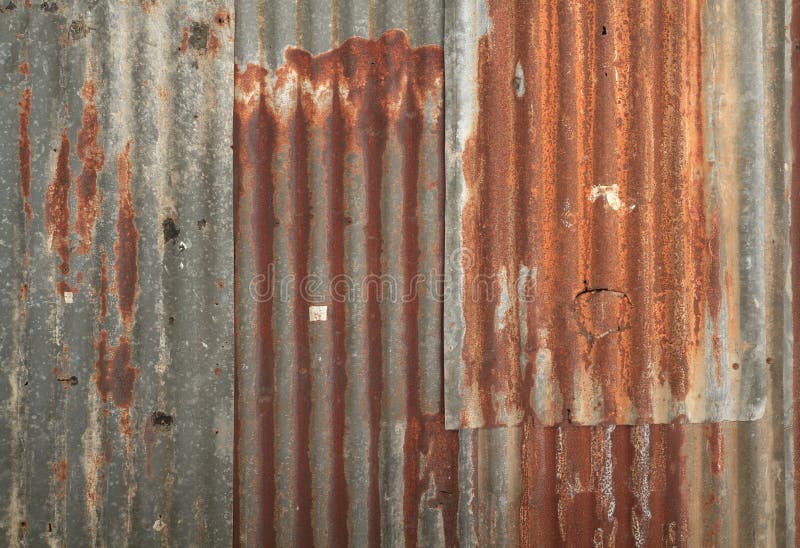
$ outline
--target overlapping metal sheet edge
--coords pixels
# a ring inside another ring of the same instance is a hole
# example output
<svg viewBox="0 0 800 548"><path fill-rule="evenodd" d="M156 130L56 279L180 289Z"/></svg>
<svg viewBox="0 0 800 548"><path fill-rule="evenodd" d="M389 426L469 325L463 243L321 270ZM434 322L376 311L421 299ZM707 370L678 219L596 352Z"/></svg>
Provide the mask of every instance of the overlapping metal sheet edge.
<svg viewBox="0 0 800 548"><path fill-rule="evenodd" d="M5 1L0 12L0 85L3 183L0 193L0 268L3 272L0 311L0 545L12 546L226 545L232 536L233 354L231 147L233 39L232 2L221 1L52 2Z"/></svg>

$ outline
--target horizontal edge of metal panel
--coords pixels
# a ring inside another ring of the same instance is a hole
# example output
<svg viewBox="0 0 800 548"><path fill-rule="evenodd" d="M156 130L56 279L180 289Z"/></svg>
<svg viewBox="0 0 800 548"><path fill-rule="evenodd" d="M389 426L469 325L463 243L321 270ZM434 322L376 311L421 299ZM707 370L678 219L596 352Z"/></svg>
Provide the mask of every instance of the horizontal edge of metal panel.
<svg viewBox="0 0 800 548"><path fill-rule="evenodd" d="M302 48L315 55L334 48L349 38L357 36L374 39L393 28L406 31L411 46L441 45L443 38L443 2L422 0L375 2L371 0L305 0L283 1L258 0L254 1L237 1L236 63L241 67L251 64L273 68L283 65L285 47L292 46Z"/></svg>

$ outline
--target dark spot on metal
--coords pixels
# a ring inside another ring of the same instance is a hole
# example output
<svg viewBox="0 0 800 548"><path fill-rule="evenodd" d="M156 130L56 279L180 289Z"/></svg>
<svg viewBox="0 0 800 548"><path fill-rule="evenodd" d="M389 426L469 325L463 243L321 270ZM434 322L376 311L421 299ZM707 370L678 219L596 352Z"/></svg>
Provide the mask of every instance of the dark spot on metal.
<svg viewBox="0 0 800 548"><path fill-rule="evenodd" d="M175 318L171 316L168 319L168 323L169 325L173 325L175 322Z"/></svg>
<svg viewBox="0 0 800 548"><path fill-rule="evenodd" d="M733 362L732 367L734 370L738 370L740 366L739 365L738 363L734 363Z"/></svg>
<svg viewBox="0 0 800 548"><path fill-rule="evenodd" d="M47 13L56 13L59 9L57 2L49 2L45 1L40 4L39 9Z"/></svg>
<svg viewBox="0 0 800 548"><path fill-rule="evenodd" d="M78 380L77 376L72 375L74 376L66 377L60 377L56 379L59 382L61 382L69 385L74 386L78 384Z"/></svg>
<svg viewBox="0 0 800 548"><path fill-rule="evenodd" d="M72 21L70 25L69 32L70 38L74 41L80 40L88 35L92 28L88 26L84 19L80 18Z"/></svg>
<svg viewBox="0 0 800 548"><path fill-rule="evenodd" d="M602 26L601 35L607 35L607 30L605 25Z"/></svg>
<svg viewBox="0 0 800 548"><path fill-rule="evenodd" d="M198 230L203 230L206 226L207 223L205 219L199 219L201 220L197 221L197 226Z"/></svg>
<svg viewBox="0 0 800 548"><path fill-rule="evenodd" d="M151 414L151 421L153 426L157 427L162 430L169 430L173 423L173 418L172 416L160 411L157 411Z"/></svg>
<svg viewBox="0 0 800 548"><path fill-rule="evenodd" d="M208 45L209 37L209 25L202 22L193 22L190 26L188 41L188 45L195 50L206 50Z"/></svg>
<svg viewBox="0 0 800 548"><path fill-rule="evenodd" d="M162 224L164 241L166 243L178 237L180 230L176 226L173 217L168 217L163 220Z"/></svg>
<svg viewBox="0 0 800 548"><path fill-rule="evenodd" d="M6 5L5 9L8 10L13 10L17 7L13 1L11 1Z"/></svg>

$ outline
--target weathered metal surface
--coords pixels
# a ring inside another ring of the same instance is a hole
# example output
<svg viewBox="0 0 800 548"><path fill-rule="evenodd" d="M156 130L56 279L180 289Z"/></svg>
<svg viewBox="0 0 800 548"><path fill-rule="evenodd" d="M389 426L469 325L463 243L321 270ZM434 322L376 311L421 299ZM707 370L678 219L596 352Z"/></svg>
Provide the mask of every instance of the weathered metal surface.
<svg viewBox="0 0 800 548"><path fill-rule="evenodd" d="M0 269L2 276L0 335L0 545L225 545L232 536L231 490L233 431L233 271L231 175L233 27L230 2L32 2L4 2L0 15L0 125L3 184L0 191Z"/></svg>
<svg viewBox="0 0 800 548"><path fill-rule="evenodd" d="M440 44L420 45L418 33L384 29L397 25L408 28L408 11L429 3L387 4L370 12L370 2L331 5L304 2L240 7L237 17L235 128L237 403L236 544L296 545L454 545L456 536L458 434L444 431L441 366L443 194L443 56ZM368 37L344 38L362 31Z"/></svg>
<svg viewBox="0 0 800 548"><path fill-rule="evenodd" d="M449 428L514 425L531 415L544 424L633 424L757 419L764 412L766 379L764 306L765 178L763 8L760 2L574 2L465 0L451 4L447 25L447 275L452 288L445 306L445 361L447 424Z"/></svg>

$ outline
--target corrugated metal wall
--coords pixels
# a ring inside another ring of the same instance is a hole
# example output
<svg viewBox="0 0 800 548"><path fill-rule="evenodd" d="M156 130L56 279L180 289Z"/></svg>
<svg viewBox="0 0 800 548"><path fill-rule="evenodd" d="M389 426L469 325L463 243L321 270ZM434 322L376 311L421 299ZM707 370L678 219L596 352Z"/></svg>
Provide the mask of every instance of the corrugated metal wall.
<svg viewBox="0 0 800 548"><path fill-rule="evenodd" d="M0 493L0 543L10 545L525 545L789 545L795 542L796 513L792 327L800 324L790 291L800 278L790 265L789 198L800 195L796 164L791 195L788 98L800 40L800 18L787 0L652 3L319 0L288 2L20 2L0 9L3 184L0 200L0 261L5 289L0 296ZM471 340L461 291L465 261L490 276L505 266L505 305L471 309L479 329ZM621 384L601 393L571 390L531 381L550 356L564 379ZM682 356L689 347L697 352L656 376L636 375L643 356ZM686 413L689 419L756 416L758 420L701 424L646 424ZM684 386L706 375L699 403L685 404ZM479 383L466 393L459 378L475 373ZM458 216L471 195L481 213ZM517 306L529 290L544 305ZM557 313L577 298L581 316ZM658 282L663 300L648 295L647 284ZM478 342L466 364L463 341ZM552 348L540 353L544 325Z"/></svg>
<svg viewBox="0 0 800 548"><path fill-rule="evenodd" d="M224 545L230 541L233 425L233 350L231 149L233 40L232 3L204 2L9 2L0 13L2 174L0 204L2 284L0 335L0 493L0 545Z"/></svg>
<svg viewBox="0 0 800 548"><path fill-rule="evenodd" d="M395 131L390 115L377 132L374 118L336 120L351 86L346 70L369 62L378 82L398 35L390 34L375 42L348 42L317 58L291 49L283 62L283 47L301 44L314 54L339 44L341 11L314 11L321 46L287 23L302 25L309 8L302 2L283 12L238 21L244 36L260 35L238 50L237 108L239 231L239 369L238 541L289 544L300 541L469 545L636 544L784 545L793 539L791 453L785 413L790 407L791 360L787 348L787 201L784 159L784 5L719 3L654 6L611 2L598 4L496 3L494 13L481 1L446 5L447 118L448 216L463 204L458 195L463 144L480 123L470 120L477 111L499 126L485 132L487 154L496 154L497 173L480 196L495 215L475 221L477 250L467 261L503 253L500 234L526 253L537 254L504 225L523 186L505 202L493 196L511 176L526 180L508 156L530 133L537 139L550 128L565 139L552 153L573 151L575 138L553 100L595 102L587 122L588 162L605 175L584 174L587 207L598 219L583 228L589 250L593 237L606 248L594 253L597 275L672 276L672 290L682 291L687 279L710 284L709 288L688 287L678 301L649 308L671 316L673 330L698 352L676 376L709 379L699 404L664 394L651 408L637 400L583 413L584 422L669 420L694 405L692 419L765 416L757 421L702 425L542 426L539 420L564 421L560 406L550 418L508 413L504 420L466 420L456 405L451 426L523 422L512 428L461 429L457 441L444 431L441 413L430 415L427 428L440 435L419 437L409 400L424 385L414 371L435 371L436 363L422 361L413 337L425 331L424 304L408 308L365 303L328 306L327 327L308 320L310 302L293 286L289 303L252 304L252 279L275 261L274 281L321 272L328 282L339 271L358 275L418 273L406 254L415 247L413 234L385 230L429 223L407 194L384 200L398 182L406 194L416 181L384 171L383 163L397 155L381 135ZM678 189L682 198L641 199L637 222L599 221L614 213L615 196L625 202L645 173L664 174L661 194ZM647 241L647 233L672 241L657 253L651 248L649 268L613 268L618 245L627 236ZM479 45L492 46L490 31L501 36L496 85L508 102L475 91L473 75L482 74ZM572 290L553 252L551 290L571 301L584 289L591 298L604 282ZM674 336L654 323L639 335L637 348L657 355ZM650 157L612 182L618 168L648 141L661 161ZM450 321L443 326L447 363L459 364L458 331ZM376 141L372 150L352 149L352 134L369 130ZM347 213L354 180L366 205L354 219ZM461 243L442 255L446 268L464 265ZM683 143L705 146L694 176ZM337 245L362 255L361 261L336 266ZM685 273L659 274L666 260L688 265ZM380 184L363 186L373 164L381 164ZM512 113L504 107L526 93L535 98ZM642 115L626 110L626 100L650 105ZM441 473L420 472L419 463L433 459ZM553 176L567 177L576 167L566 160ZM525 48L528 35L541 43L540 56ZM587 82L585 93L566 94L576 80ZM539 63L552 64L553 79L542 78ZM679 226L669 223L669 207L686 220ZM493 321L495 308L484 306L475 313ZM592 186L608 187L609 193L590 199ZM649 88L652 77L676 97ZM620 302L613 299L589 308L592 313ZM713 200L696 195L703 180ZM610 71L609 84L601 83L597 70ZM503 394L485 398L502 409ZM732 69L747 60L746 78ZM406 59L394 72L414 71ZM444 295L453 290L453 279L445 277ZM556 211L553 228L558 233L562 210ZM434 412L441 399L423 399ZM658 215L665 230L647 224ZM483 359L500 354L485 346ZM572 59L560 68L553 59Z"/></svg>

